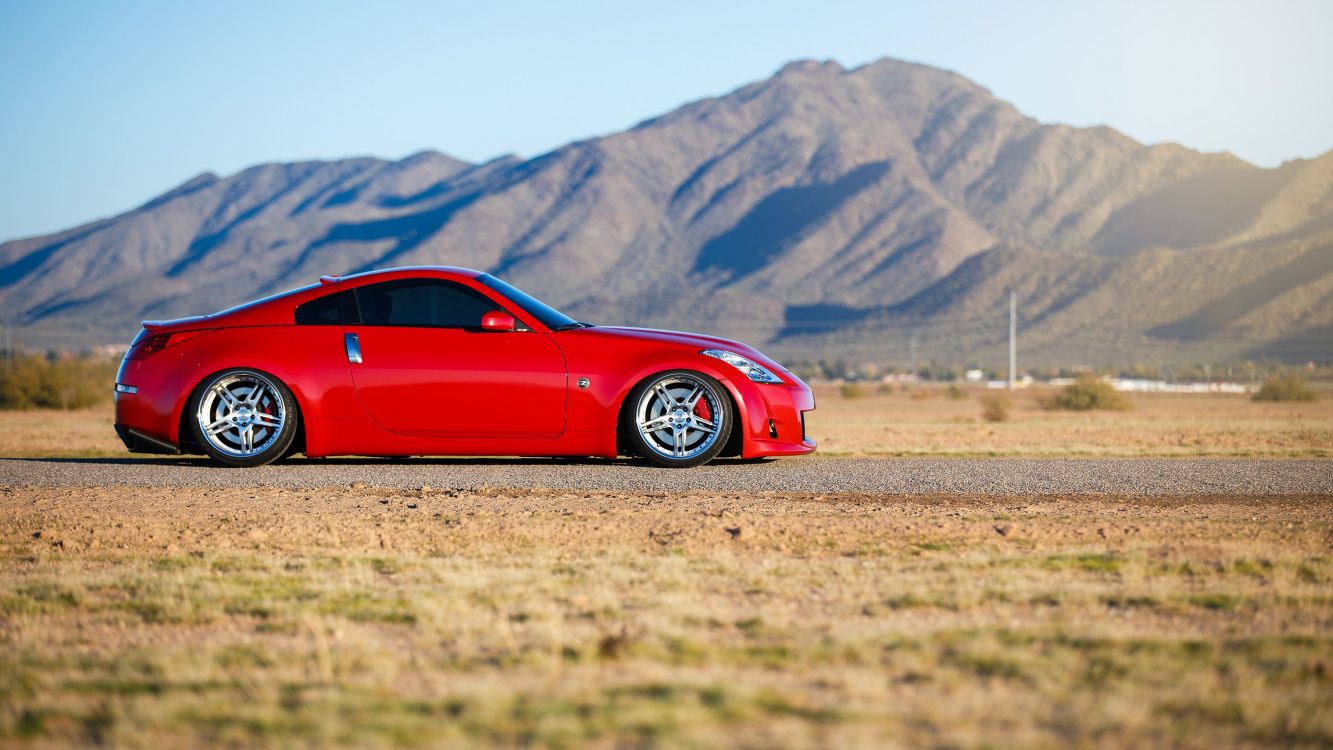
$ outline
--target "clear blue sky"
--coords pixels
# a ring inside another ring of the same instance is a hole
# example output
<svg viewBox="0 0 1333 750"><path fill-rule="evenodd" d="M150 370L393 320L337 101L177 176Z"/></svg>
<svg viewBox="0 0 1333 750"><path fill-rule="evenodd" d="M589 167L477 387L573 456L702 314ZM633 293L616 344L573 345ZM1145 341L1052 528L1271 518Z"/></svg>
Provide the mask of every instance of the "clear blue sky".
<svg viewBox="0 0 1333 750"><path fill-rule="evenodd" d="M529 157L578 138L613 132L692 99L721 93L766 76L795 58L832 58L850 67L889 55L957 70L1043 121L1110 125L1146 142L1174 141L1205 150L1228 150L1264 166L1333 149L1333 3L1328 0L1192 0L845 2L742 2L678 0L669 3L587 2L229 2L10 0L0 3L0 240L48 232L125 210L206 169L226 174L259 162L372 154L397 158L428 147L473 161L511 152Z"/></svg>

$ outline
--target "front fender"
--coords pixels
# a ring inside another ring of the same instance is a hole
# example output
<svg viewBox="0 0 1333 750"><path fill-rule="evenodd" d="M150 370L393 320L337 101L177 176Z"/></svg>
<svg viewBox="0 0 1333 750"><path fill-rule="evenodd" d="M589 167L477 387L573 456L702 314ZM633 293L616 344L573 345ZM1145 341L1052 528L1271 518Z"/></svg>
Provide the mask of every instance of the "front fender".
<svg viewBox="0 0 1333 750"><path fill-rule="evenodd" d="M664 357L660 350L610 362L598 357L593 365L580 365L579 360L571 358L568 430L576 432L601 432L612 436L618 432L621 413L627 398L636 385L660 373L675 370L689 370L710 376L722 384L736 407L736 426L740 428L743 441L749 441L753 433L766 423L763 399L754 383L745 378L737 378L737 371L716 359L698 354L686 354ZM585 389L578 386L581 378L588 378L589 384Z"/></svg>

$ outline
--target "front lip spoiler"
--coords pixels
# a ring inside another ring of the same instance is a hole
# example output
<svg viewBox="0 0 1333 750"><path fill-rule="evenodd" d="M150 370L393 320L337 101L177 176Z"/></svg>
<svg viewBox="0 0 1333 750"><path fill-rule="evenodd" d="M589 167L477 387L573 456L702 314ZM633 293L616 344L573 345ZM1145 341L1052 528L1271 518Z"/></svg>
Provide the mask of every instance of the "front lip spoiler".
<svg viewBox="0 0 1333 750"><path fill-rule="evenodd" d="M160 439L152 437L141 432L120 424L114 424L115 430L128 450L132 453L163 454L170 455L180 455L181 452L178 447Z"/></svg>

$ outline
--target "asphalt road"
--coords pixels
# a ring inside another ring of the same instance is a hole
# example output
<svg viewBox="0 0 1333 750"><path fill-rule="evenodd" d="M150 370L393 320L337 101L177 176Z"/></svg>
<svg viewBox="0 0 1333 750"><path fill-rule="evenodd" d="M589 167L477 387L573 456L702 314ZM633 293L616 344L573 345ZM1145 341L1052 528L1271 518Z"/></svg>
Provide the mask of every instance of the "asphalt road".
<svg viewBox="0 0 1333 750"><path fill-rule="evenodd" d="M318 488L362 482L371 487L457 489L490 487L666 492L690 491L859 492L890 494L964 493L997 494L1075 494L1108 493L1142 495L1253 494L1333 494L1333 460L1215 459L973 459L947 458L812 458L752 462L724 461L688 470L658 469L630 461L498 459L398 460L350 459L300 460L254 469L217 468L200 459L0 459L0 486L276 487Z"/></svg>

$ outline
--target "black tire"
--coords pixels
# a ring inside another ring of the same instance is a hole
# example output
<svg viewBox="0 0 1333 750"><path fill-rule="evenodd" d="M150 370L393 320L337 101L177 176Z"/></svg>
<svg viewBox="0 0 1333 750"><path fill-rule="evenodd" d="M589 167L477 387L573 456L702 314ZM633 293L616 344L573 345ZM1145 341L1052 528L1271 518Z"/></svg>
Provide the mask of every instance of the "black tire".
<svg viewBox="0 0 1333 750"><path fill-rule="evenodd" d="M688 468L709 462L721 452L728 442L737 414L726 389L714 377L688 370L674 370L656 374L639 383L627 397L622 415L621 434L630 450L655 466L667 468ZM671 399L676 408L667 406L666 400ZM661 423L661 427L653 431L651 425ZM695 386L699 389L697 398L694 391ZM707 429L710 425L715 429L711 433Z"/></svg>
<svg viewBox="0 0 1333 750"><path fill-rule="evenodd" d="M187 404L186 417L195 440L210 458L223 466L241 468L266 465L287 455L299 432L299 410L290 389L276 377L259 370L247 368L234 368L211 375L195 391ZM211 437L205 434L207 428L218 426ZM253 404L245 399L258 399Z"/></svg>

